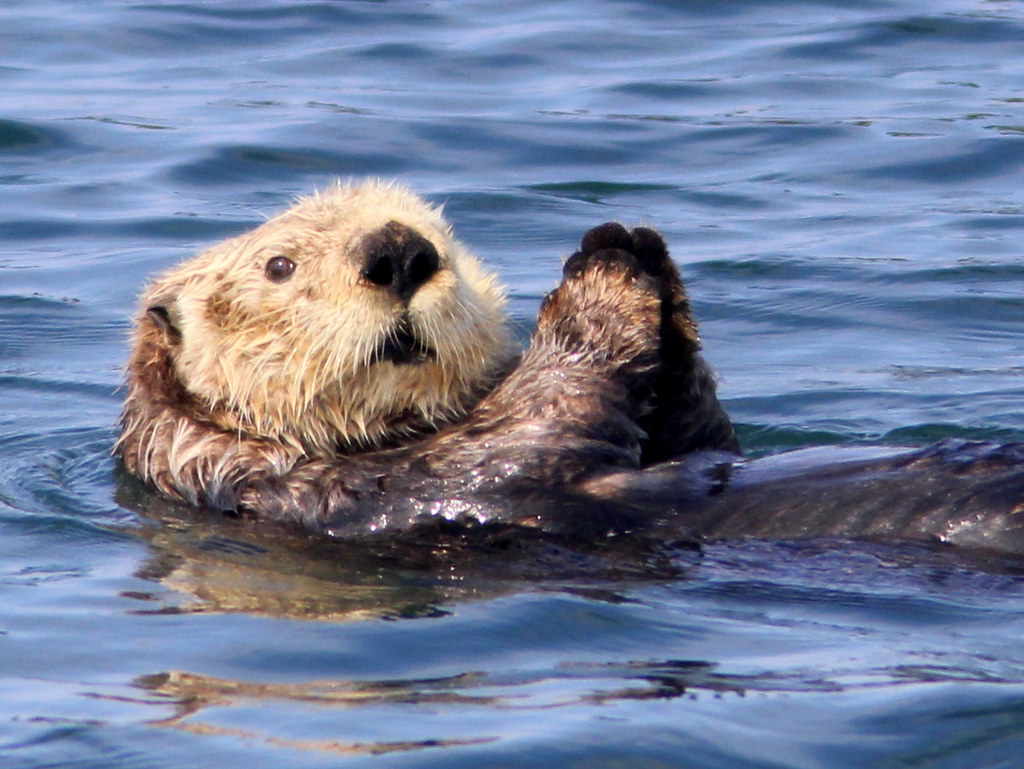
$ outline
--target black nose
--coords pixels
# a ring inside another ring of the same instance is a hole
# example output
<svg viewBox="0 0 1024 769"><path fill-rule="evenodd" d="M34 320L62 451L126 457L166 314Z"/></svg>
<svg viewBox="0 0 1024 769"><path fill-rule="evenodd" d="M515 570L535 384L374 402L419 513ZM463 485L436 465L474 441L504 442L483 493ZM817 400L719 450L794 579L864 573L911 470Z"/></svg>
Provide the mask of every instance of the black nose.
<svg viewBox="0 0 1024 769"><path fill-rule="evenodd" d="M432 243L411 228L396 222L390 222L368 238L363 244L364 254L362 276L373 284L387 288L404 301L408 301L416 291L439 270L440 259L437 251Z"/></svg>

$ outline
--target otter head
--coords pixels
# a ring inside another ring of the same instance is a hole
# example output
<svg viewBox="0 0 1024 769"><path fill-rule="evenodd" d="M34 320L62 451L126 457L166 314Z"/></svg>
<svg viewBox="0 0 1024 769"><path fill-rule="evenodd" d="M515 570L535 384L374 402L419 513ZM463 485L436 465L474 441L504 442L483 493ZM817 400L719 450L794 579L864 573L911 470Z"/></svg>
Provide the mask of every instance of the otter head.
<svg viewBox="0 0 1024 769"><path fill-rule="evenodd" d="M463 415L515 357L503 314L504 295L496 282L456 240L440 212L405 189L377 182L356 186L338 186L299 201L294 207L250 232L221 243L157 279L145 293L136 331L136 352L157 338L179 387L210 421L222 428L290 445L314 456L393 442L410 432L430 428Z"/></svg>

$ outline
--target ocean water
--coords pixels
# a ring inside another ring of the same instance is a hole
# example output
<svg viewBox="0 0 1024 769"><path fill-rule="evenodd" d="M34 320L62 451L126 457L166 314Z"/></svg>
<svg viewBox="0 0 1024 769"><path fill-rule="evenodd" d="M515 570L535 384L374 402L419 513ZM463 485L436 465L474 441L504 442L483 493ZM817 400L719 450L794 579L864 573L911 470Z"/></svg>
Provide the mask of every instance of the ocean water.
<svg viewBox="0 0 1024 769"><path fill-rule="evenodd" d="M397 178L445 207L462 240L503 275L522 337L582 232L608 219L659 227L684 271L724 400L753 454L813 445L868 443L917 445L948 436L1024 440L1024 4L1018 0L751 0L357 1L6 0L0 10L0 762L6 768L309 767L1018 767L1024 744L1024 586L1015 567L917 548L845 543L727 543L658 563L623 556L607 568L577 570L560 555L500 563L384 561L186 514L169 515L151 500L126 497L110 454L130 315L145 278L339 178Z"/></svg>

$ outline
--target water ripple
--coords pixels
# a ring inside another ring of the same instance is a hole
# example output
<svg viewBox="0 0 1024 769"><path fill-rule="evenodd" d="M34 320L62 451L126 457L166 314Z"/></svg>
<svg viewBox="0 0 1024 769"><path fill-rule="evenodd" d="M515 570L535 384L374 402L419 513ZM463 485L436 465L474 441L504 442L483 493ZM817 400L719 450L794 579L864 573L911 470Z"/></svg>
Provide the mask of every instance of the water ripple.
<svg viewBox="0 0 1024 769"><path fill-rule="evenodd" d="M110 455L128 323L144 279L215 240L238 232L335 177L394 176L443 204L460 237L503 274L521 339L583 232L607 219L661 228L683 270L721 392L754 454L817 444L916 444L953 436L1015 441L1024 439L1022 370L1024 19L1020 3L954 0L764 0L501 3L289 2L41 1L7 3L0 94L0 404L0 733L0 750L11 767L332 766L386 752L395 766L749 766L1014 765L1020 753L1024 673L1021 585L1013 564L969 561L930 547L874 548L846 543L728 543L654 564L639 556L586 563L549 550L517 563L505 555L442 565L432 552L397 563L360 547L322 552L307 540L171 507L120 476Z"/></svg>

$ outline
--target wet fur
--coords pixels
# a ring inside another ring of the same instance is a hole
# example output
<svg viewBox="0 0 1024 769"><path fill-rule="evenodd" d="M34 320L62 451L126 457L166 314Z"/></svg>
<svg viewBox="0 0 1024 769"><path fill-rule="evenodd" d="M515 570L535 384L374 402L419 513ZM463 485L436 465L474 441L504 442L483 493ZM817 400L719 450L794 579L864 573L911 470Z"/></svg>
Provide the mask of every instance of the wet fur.
<svg viewBox="0 0 1024 769"><path fill-rule="evenodd" d="M129 391L118 449L127 468L159 490L198 505L257 520L292 524L304 530L353 540L380 533L411 532L423 543L485 529L501 540L510 531L528 531L589 543L602 542L611 534L639 531L648 543L756 537L779 539L846 538L958 544L979 552L1024 555L1024 447L953 441L918 450L805 451L747 462L740 456L734 430L716 397L713 377L699 354L699 338L679 275L657 233L610 224L592 229L565 266L562 284L545 299L529 349L505 377L479 383L483 398L456 423L410 438L401 427L397 446L338 452L309 450L294 436L258 436L222 426L239 420L190 391L175 353L182 340L149 315L141 315L129 372Z"/></svg>
<svg viewBox="0 0 1024 769"><path fill-rule="evenodd" d="M698 353L699 341L682 285L660 237L654 231L607 225L589 232L579 252L566 262L562 284L544 301L531 343L518 365L458 423L393 448L352 451L344 455L308 449L297 437L237 428L242 421L222 400L203 398L187 384L189 369L182 371L179 339L143 311L129 368L129 388L118 451L128 469L163 492L194 504L265 520L287 521L338 537L402 529L431 519L469 524L497 521L590 537L640 527L649 512L619 500L608 505L586 485L610 471L638 469L651 457L663 458L705 448L737 449L734 431L716 397L713 377ZM483 370L500 371L508 360L503 354ZM143 304L151 303L171 275L149 292ZM211 262L225 251L216 249Z"/></svg>
<svg viewBox="0 0 1024 769"><path fill-rule="evenodd" d="M337 456L378 446L400 444L463 417L515 362L517 356L503 314L504 296L495 279L456 241L441 214L404 188L376 183L337 187L299 201L295 206L256 229L218 245L156 279L144 293L136 320L117 452L130 470L168 495L216 507L230 505L232 489L250 474L281 473L303 458ZM417 233L436 247L440 268L411 298L399 297L365 279L360 270L368 245L397 225ZM387 344L408 326L432 353L416 366L378 360ZM293 278L278 284L267 278L266 263L281 255L297 264Z"/></svg>

